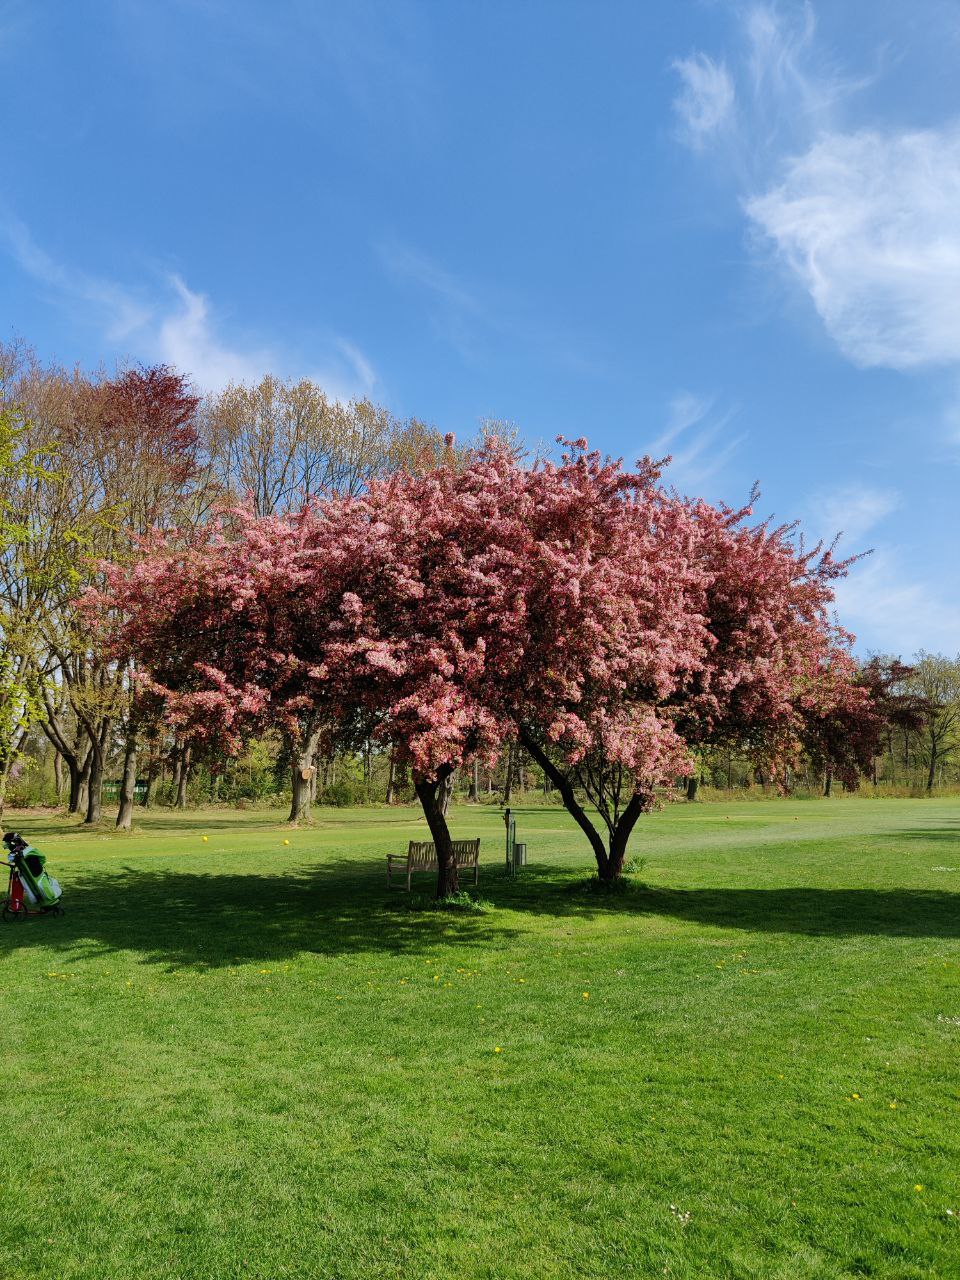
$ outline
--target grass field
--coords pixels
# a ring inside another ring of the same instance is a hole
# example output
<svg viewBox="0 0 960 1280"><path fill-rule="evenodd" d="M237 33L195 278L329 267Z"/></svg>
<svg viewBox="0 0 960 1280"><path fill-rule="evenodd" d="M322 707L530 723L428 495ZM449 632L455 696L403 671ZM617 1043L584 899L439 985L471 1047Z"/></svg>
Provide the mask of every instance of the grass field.
<svg viewBox="0 0 960 1280"><path fill-rule="evenodd" d="M414 810L325 811L314 829L287 832L274 812L150 813L133 836L88 833L48 817L7 818L39 845L64 887L65 916L0 927L4 1098L2 1280L147 1280L627 1277L735 1278L960 1277L960 801L826 801L676 806L642 821L635 847L648 860L622 894L590 892L585 844L560 810L520 810L518 836L528 841L532 866L515 882L501 871L502 825L497 811L456 809L453 834L482 836L481 912L428 911L429 875L414 898L385 886L383 855L425 830Z"/></svg>

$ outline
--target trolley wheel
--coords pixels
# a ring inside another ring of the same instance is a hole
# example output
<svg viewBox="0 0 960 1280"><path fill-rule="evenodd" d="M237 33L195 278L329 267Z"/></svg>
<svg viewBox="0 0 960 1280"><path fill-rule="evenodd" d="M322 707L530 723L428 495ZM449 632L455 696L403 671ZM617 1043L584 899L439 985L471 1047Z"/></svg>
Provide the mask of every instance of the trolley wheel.
<svg viewBox="0 0 960 1280"><path fill-rule="evenodd" d="M27 919L28 912L25 906L17 911L8 904L3 907L2 912L2 917L4 921L8 923L15 922L23 922Z"/></svg>
<svg viewBox="0 0 960 1280"><path fill-rule="evenodd" d="M62 917L65 913L63 908L58 905L53 908L53 915L58 917Z"/></svg>

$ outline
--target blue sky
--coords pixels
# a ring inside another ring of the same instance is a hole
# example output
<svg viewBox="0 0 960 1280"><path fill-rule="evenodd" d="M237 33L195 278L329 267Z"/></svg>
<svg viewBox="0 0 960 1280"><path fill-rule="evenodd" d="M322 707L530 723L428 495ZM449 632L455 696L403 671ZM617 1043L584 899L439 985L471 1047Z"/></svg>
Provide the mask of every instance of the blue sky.
<svg viewBox="0 0 960 1280"><path fill-rule="evenodd" d="M0 328L63 362L172 361L207 389L270 372L316 378L338 397L364 394L465 437L484 416L513 420L531 444L580 433L611 454L672 453L678 487L738 503L759 479L763 512L801 521L815 535L844 529L849 550L875 549L840 589L840 616L866 652L960 649L957 499L960 431L960 5L954 0L836 0L818 5L637 0L343 0L101 0L87 4L0 0Z"/></svg>

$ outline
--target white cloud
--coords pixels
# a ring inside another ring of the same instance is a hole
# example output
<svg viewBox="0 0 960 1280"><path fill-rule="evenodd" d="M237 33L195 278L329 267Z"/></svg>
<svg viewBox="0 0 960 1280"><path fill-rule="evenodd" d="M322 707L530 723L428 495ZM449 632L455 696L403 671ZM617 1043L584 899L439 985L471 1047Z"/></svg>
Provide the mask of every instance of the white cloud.
<svg viewBox="0 0 960 1280"><path fill-rule="evenodd" d="M661 454L680 434L704 419L712 407L714 400L688 391L681 391L669 401L667 425L650 447L651 454Z"/></svg>
<svg viewBox="0 0 960 1280"><path fill-rule="evenodd" d="M279 376L310 376L334 399L345 401L371 394L377 380L373 365L356 345L339 336L331 336L319 354L298 362L298 368L287 354L271 346L229 343L219 334L215 314L208 296L190 289L179 275L166 276L165 289L155 290L147 300L118 284L57 262L38 245L22 222L0 210L0 237L21 269L44 286L53 299L84 322L96 325L119 356L171 364L190 377L202 391L218 391L232 382L257 382L267 371Z"/></svg>
<svg viewBox="0 0 960 1280"><path fill-rule="evenodd" d="M829 332L849 358L860 365L907 369L923 365L960 362L960 130L956 125L939 130L886 133L873 131L826 135L788 164L783 182L744 204L754 224L769 237L811 297Z"/></svg>
<svg viewBox="0 0 960 1280"><path fill-rule="evenodd" d="M809 2L795 5L753 4L739 9L740 51L725 74L736 83L736 120L725 136L726 168L743 191L743 206L759 245L770 246L791 277L810 297L828 332L848 359L861 366L909 369L960 364L960 126L955 121L924 129L849 127L855 94L876 79L877 72L856 76L842 70L817 40L815 14ZM700 54L680 65L703 71L722 65Z"/></svg>
<svg viewBox="0 0 960 1280"><path fill-rule="evenodd" d="M275 366L272 355L267 350L243 352L229 348L218 339L211 325L209 301L204 295L191 291L179 276L172 276L171 284L180 304L176 310L161 318L157 326L155 343L159 359L189 373L204 390L219 390L232 382L256 382Z"/></svg>
<svg viewBox="0 0 960 1280"><path fill-rule="evenodd" d="M870 76L851 77L838 70L815 47L816 19L812 4L804 3L787 13L771 5L757 4L746 10L743 21L747 50L747 65L755 117L751 123L760 123L768 134L774 130L800 133L824 126L833 105L870 82Z"/></svg>
<svg viewBox="0 0 960 1280"><path fill-rule="evenodd" d="M715 61L704 53L698 52L686 58L677 60L672 64L682 80L681 92L673 100L673 108L679 119L681 138L696 150L702 148L709 139L730 122L735 109L735 93L733 80L723 63Z"/></svg>
<svg viewBox="0 0 960 1280"><path fill-rule="evenodd" d="M905 568L895 554L886 549L878 549L873 555L852 566L849 577L838 582L836 591L838 615L842 624L857 633L860 649L910 656L921 648L953 654L960 650L960 608L953 603L953 594L944 592L941 584L930 585Z"/></svg>
<svg viewBox="0 0 960 1280"><path fill-rule="evenodd" d="M825 541L830 542L840 533L844 536L844 546L847 551L858 552L864 548L853 545L901 506L900 494L892 490L883 490L853 483L822 491L813 497L811 508L814 527Z"/></svg>

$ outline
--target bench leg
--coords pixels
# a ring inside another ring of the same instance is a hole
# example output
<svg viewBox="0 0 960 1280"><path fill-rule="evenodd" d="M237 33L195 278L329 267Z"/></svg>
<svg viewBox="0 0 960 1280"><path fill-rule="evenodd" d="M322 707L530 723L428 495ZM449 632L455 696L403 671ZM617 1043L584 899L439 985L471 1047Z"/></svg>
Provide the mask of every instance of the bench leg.
<svg viewBox="0 0 960 1280"><path fill-rule="evenodd" d="M411 889L412 868L408 866L407 885L407 892L410 893Z"/></svg>
<svg viewBox="0 0 960 1280"><path fill-rule="evenodd" d="M475 862L474 867L474 883L476 887L478 884L478 877L479 871L478 862Z"/></svg>

